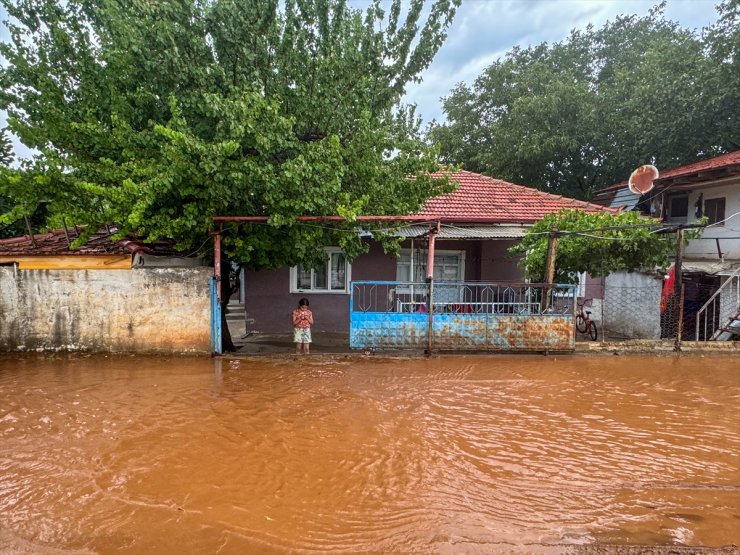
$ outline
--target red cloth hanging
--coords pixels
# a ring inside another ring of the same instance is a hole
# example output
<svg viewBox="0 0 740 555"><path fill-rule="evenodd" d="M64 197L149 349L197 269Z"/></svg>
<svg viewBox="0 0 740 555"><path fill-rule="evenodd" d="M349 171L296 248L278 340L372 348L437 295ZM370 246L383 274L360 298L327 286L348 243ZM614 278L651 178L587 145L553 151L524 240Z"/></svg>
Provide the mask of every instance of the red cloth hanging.
<svg viewBox="0 0 740 555"><path fill-rule="evenodd" d="M674 294L675 290L675 265L671 265L671 266L668 270L668 274L666 279L664 280L661 297L661 303L660 307L661 313L665 312L667 305L668 299Z"/></svg>

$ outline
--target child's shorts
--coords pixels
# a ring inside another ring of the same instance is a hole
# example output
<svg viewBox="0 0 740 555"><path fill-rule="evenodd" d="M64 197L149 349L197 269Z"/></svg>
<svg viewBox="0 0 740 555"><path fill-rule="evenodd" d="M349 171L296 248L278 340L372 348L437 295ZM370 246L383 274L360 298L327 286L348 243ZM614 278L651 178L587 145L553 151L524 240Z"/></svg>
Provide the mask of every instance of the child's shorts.
<svg viewBox="0 0 740 555"><path fill-rule="evenodd" d="M312 343L311 334L311 329L307 328L303 329L295 327L294 330L294 343Z"/></svg>

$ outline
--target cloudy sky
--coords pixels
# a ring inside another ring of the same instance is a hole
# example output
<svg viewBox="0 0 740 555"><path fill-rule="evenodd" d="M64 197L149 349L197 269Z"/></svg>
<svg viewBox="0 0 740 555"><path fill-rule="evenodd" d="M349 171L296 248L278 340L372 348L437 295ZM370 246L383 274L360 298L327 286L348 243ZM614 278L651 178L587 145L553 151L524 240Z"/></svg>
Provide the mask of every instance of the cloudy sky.
<svg viewBox="0 0 740 555"><path fill-rule="evenodd" d="M420 115L427 121L444 119L440 98L448 95L457 82L472 84L476 77L490 64L516 45L524 47L545 42L556 42L565 39L572 28L582 29L591 23L598 28L618 15L627 14L645 15L660 0L462 0L462 5L448 33L448 38L430 67L423 75L423 83L410 86L405 101L417 104ZM678 21L682 27L700 30L716 20L715 0L667 0L666 17ZM358 0L352 4L362 3Z"/></svg>
<svg viewBox="0 0 740 555"><path fill-rule="evenodd" d="M645 15L660 0L464 0L455 20L448 33L448 37L431 66L423 75L423 82L409 86L405 102L417 104L419 113L425 121L444 120L440 98L447 95L453 86L460 81L471 84L483 69L516 45L525 47L545 41L554 42L564 39L572 28L585 28L590 22L597 27L621 14ZM716 19L715 0L668 0L666 11L668 18L678 21L684 28L701 29ZM350 0L351 7L362 8L367 7L367 0ZM16 152L21 156L28 155L28 150L16 143ZM0 26L0 39L7 40L8 33L4 26ZM5 126L5 114L0 112L0 126ZM7 19L4 10L0 7L0 20Z"/></svg>

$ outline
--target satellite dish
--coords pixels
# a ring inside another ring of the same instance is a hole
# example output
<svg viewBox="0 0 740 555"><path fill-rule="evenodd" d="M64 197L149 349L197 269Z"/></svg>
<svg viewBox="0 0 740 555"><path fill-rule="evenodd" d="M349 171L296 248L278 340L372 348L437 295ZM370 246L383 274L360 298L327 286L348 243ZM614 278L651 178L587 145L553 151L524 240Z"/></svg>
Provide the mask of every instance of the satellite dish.
<svg viewBox="0 0 740 555"><path fill-rule="evenodd" d="M659 177L658 169L652 165L642 165L632 172L628 181L628 186L630 191L635 194L642 195L653 189L654 185L654 180Z"/></svg>

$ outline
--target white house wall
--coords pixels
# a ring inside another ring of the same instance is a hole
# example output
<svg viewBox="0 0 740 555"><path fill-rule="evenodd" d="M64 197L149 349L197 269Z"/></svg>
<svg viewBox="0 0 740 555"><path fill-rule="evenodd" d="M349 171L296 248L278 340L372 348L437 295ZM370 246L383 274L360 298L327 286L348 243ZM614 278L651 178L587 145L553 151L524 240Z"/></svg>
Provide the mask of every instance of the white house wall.
<svg viewBox="0 0 740 555"><path fill-rule="evenodd" d="M725 218L737 214L722 226L716 226L706 229L700 239L690 241L685 250L686 258L715 260L719 258L715 239L719 239L721 250L725 259L734 260L740 260L740 213L740 177L735 180L721 183L715 186L703 186L699 188L690 190L688 197L688 214L687 223L696 223L695 207L699 194L703 193L703 202L715 198L725 198Z"/></svg>

